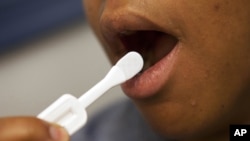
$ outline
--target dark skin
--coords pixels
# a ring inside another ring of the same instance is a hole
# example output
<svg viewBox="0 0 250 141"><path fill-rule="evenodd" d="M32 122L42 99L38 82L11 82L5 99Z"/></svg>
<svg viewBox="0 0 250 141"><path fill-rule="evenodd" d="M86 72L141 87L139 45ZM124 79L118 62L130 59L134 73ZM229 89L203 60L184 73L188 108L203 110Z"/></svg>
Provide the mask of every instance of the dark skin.
<svg viewBox="0 0 250 141"><path fill-rule="evenodd" d="M151 49L151 53L141 46L143 44L138 41L133 40L134 43L127 43L126 45L118 35L131 36L144 36L136 33L139 31L158 31L166 35L171 35L177 42L173 50L171 61L162 61L162 64L155 67L151 63L151 70L149 69L133 80L122 85L123 90L134 102L145 118L155 131L163 136L171 138L180 141L197 141L202 140L225 141L229 140L228 132L229 124L250 124L250 111L249 113L250 99L250 58L249 54L250 50L250 1L246 0L203 0L199 1L193 0L189 1L181 0L177 1L161 0L156 1L150 0L84 0L84 4L88 19L96 35L102 44L104 49L113 64L127 51L129 47L142 53L145 57L146 52L154 56L152 60L146 60L146 64L154 59L161 58L157 50L163 50L171 46L172 39L167 36L162 37L155 48L159 47L160 49ZM151 39L153 38L137 37L141 39ZM159 68L163 68L162 72Z"/></svg>
<svg viewBox="0 0 250 141"><path fill-rule="evenodd" d="M34 117L7 117L3 118L0 118L0 140L3 141L69 141L69 137L66 130L58 125L52 124L49 123L41 120Z"/></svg>
<svg viewBox="0 0 250 141"><path fill-rule="evenodd" d="M228 128L229 124L250 124L250 111L249 113L250 99L250 54L250 0L188 0L190 1L182 0L173 1L167 0L160 0L156 1L150 0L84 0L84 4L89 21L96 35L102 44L104 49L113 64L124 54L129 50L135 50L141 52L146 61L147 66L141 74L121 86L123 90L134 102L145 118L155 131L163 136L180 141L228 141ZM34 117L17 117L13 118L0 118L0 140L11 141L15 141L52 140L49 127L59 127L40 120ZM157 40L155 44L151 44L146 50L141 41L127 41L131 35L144 41L153 42L152 39ZM138 34L138 31L153 31L153 33L160 32L162 35L145 37L144 35ZM69 140L65 130L58 130L64 132L57 132L58 141ZM120 35L126 38L125 44ZM172 51L168 52L169 47Z"/></svg>

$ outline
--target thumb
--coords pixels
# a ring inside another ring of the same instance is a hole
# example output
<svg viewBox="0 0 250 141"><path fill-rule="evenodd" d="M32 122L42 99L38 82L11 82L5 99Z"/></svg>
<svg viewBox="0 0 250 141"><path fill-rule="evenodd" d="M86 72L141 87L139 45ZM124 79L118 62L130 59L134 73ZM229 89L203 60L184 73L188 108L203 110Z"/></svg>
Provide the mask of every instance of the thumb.
<svg viewBox="0 0 250 141"><path fill-rule="evenodd" d="M68 141L69 139L68 135L65 129L57 125L48 123L37 118L33 117L12 117L6 118L8 117L4 118L0 118L0 140L9 141L28 141L26 140L33 141L43 140L56 141Z"/></svg>

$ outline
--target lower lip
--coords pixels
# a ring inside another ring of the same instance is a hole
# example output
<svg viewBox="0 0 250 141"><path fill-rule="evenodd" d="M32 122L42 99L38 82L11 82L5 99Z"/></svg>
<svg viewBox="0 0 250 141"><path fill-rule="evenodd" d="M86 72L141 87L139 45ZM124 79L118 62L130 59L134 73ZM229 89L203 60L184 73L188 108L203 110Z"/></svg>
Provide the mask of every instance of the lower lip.
<svg viewBox="0 0 250 141"><path fill-rule="evenodd" d="M169 53L163 58L155 64L143 72L137 75L131 79L122 84L122 89L126 95L134 99L142 99L151 97L157 95L157 94L166 83L169 79L171 74L171 70L173 70L174 63L178 55L179 46L178 42L170 53Z"/></svg>

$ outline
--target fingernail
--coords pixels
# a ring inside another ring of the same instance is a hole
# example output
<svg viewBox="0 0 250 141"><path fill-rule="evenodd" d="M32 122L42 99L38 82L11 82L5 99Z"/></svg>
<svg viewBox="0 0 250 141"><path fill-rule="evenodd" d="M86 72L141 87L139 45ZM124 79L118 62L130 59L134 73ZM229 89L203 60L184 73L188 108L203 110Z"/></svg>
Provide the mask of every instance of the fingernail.
<svg viewBox="0 0 250 141"><path fill-rule="evenodd" d="M62 127L56 125L52 125L49 130L51 138L55 141L68 141L69 139L67 131Z"/></svg>

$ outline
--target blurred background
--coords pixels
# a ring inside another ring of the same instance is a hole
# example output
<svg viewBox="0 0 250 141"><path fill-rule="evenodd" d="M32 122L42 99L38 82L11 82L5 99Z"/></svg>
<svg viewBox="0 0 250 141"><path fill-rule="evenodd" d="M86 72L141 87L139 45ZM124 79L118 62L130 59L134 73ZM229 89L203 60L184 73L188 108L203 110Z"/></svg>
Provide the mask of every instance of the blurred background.
<svg viewBox="0 0 250 141"><path fill-rule="evenodd" d="M78 97L85 92L100 80L102 79L109 69L110 65L105 55L90 29L86 21L83 10L81 0L0 0L0 105L0 116L31 115L36 115L49 105L60 96L65 93L69 93ZM105 106L111 103L125 98L118 86L107 93L94 104L87 109L91 116Z"/></svg>

